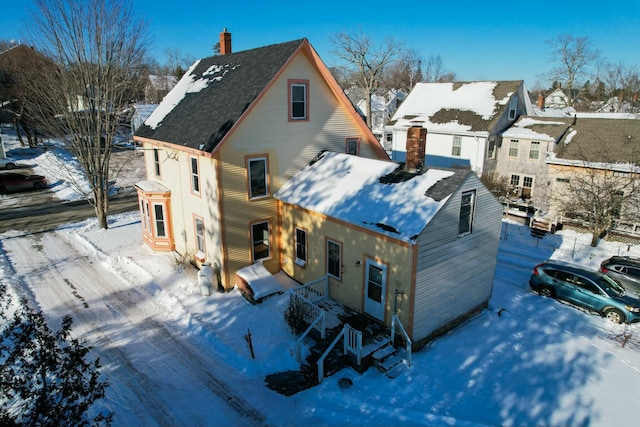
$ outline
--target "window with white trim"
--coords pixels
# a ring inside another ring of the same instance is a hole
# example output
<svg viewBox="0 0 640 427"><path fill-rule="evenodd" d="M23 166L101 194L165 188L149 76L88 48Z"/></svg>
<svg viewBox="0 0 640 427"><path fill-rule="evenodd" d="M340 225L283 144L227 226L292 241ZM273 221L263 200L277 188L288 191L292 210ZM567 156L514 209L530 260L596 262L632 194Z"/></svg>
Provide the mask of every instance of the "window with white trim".
<svg viewBox="0 0 640 427"><path fill-rule="evenodd" d="M529 153L529 159L533 159L535 160L539 159L540 151L540 142L534 141L532 141Z"/></svg>
<svg viewBox="0 0 640 427"><path fill-rule="evenodd" d="M268 171L267 159L264 156L260 158L254 158L248 159L248 168L249 190L249 198L252 199L266 197L268 194L268 179L267 175Z"/></svg>
<svg viewBox="0 0 640 427"><path fill-rule="evenodd" d="M167 237L165 226L164 204L159 204L153 203L154 213L154 221L155 227L156 237Z"/></svg>
<svg viewBox="0 0 640 427"><path fill-rule="evenodd" d="M149 204L147 200L140 200L141 207L142 221L142 225L143 231L145 231L149 233L151 232L151 224L149 208Z"/></svg>
<svg viewBox="0 0 640 427"><path fill-rule="evenodd" d="M295 248L296 252L295 257L295 263L301 266L305 266L307 259L307 235L306 230L296 227L295 230Z"/></svg>
<svg viewBox="0 0 640 427"><path fill-rule="evenodd" d="M204 223L202 218L195 216L195 228L196 246L196 250L204 254L205 252L205 234Z"/></svg>
<svg viewBox="0 0 640 427"><path fill-rule="evenodd" d="M289 119L294 121L301 120L308 120L308 82L304 81L289 81Z"/></svg>
<svg viewBox="0 0 640 427"><path fill-rule="evenodd" d="M331 240L327 240L326 250L327 260L327 274L337 279L341 279L341 244L337 242Z"/></svg>
<svg viewBox="0 0 640 427"><path fill-rule="evenodd" d="M452 156L456 157L460 157L461 155L461 137L459 136L453 136Z"/></svg>
<svg viewBox="0 0 640 427"><path fill-rule="evenodd" d="M472 227L474 212L476 192L475 190L462 192L461 199L458 235L460 236L468 234L472 232Z"/></svg>
<svg viewBox="0 0 640 427"><path fill-rule="evenodd" d="M253 261L255 261L270 258L270 221L265 221L252 224L251 227L252 255Z"/></svg>
<svg viewBox="0 0 640 427"><path fill-rule="evenodd" d="M509 153L509 157L518 157L519 140L511 139L510 142Z"/></svg>
<svg viewBox="0 0 640 427"><path fill-rule="evenodd" d="M520 183L520 176L515 174L512 174L510 180L510 185L513 187L519 187Z"/></svg>
<svg viewBox="0 0 640 427"><path fill-rule="evenodd" d="M191 189L194 193L199 194L200 190L199 170L198 167L198 157L190 157L190 161L191 183Z"/></svg>

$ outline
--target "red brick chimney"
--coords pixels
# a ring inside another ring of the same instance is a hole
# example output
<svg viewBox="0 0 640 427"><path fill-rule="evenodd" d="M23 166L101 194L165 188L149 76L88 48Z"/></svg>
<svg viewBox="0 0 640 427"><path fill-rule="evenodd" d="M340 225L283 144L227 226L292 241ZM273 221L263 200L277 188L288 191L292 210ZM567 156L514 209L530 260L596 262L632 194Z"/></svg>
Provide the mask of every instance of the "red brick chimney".
<svg viewBox="0 0 640 427"><path fill-rule="evenodd" d="M545 107L545 99L542 93L539 93L538 97L537 104L540 109L544 109Z"/></svg>
<svg viewBox="0 0 640 427"><path fill-rule="evenodd" d="M427 129L420 126L413 126L407 129L406 152L406 168L410 171L416 171L423 167L424 165L426 145Z"/></svg>
<svg viewBox="0 0 640 427"><path fill-rule="evenodd" d="M220 55L224 55L229 54L232 52L231 40L231 33L227 32L227 31L226 27L220 34L220 42L219 40L220 48Z"/></svg>

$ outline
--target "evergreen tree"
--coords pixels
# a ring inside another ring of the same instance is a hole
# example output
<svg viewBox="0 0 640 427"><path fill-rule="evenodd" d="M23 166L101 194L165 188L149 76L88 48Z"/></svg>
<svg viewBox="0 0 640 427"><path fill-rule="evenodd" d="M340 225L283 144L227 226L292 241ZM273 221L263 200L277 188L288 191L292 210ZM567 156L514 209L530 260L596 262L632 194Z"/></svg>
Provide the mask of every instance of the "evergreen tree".
<svg viewBox="0 0 640 427"><path fill-rule="evenodd" d="M100 360L86 361L91 347L70 336L72 321L71 316L65 316L59 330L54 332L48 326L42 313L29 307L25 299L18 305L12 303L5 286L0 286L0 317L3 321L0 327L0 425L78 426L99 425L110 425L112 414L99 414L90 419L87 412L95 401L104 397L107 382L100 378Z"/></svg>

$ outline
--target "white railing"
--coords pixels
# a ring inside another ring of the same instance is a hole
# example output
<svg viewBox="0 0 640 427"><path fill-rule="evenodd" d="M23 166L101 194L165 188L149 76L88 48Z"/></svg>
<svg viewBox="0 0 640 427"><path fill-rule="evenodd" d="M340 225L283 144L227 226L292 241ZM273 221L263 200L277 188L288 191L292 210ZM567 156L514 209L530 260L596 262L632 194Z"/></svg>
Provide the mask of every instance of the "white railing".
<svg viewBox="0 0 640 427"><path fill-rule="evenodd" d="M327 275L326 275L321 278L299 287L292 289L295 293L304 297L313 303L317 302L329 297L329 279Z"/></svg>
<svg viewBox="0 0 640 427"><path fill-rule="evenodd" d="M318 379L319 383L322 383L324 376L324 360L342 337L344 339L343 346L343 350L345 354L350 353L356 355L358 366L361 362L362 342L362 332L356 330L347 325L345 325L341 331L319 359L317 363L318 369Z"/></svg>
<svg viewBox="0 0 640 427"><path fill-rule="evenodd" d="M319 331L322 339L324 339L326 330L325 321L325 311L321 308L317 306L303 296L298 294L292 289L290 293L291 304L299 306L302 310L301 314L304 320L310 324L308 327L296 341L295 346L296 359L301 363L301 347L304 340L314 328Z"/></svg>
<svg viewBox="0 0 640 427"><path fill-rule="evenodd" d="M391 342L394 346L395 338L395 330L397 325L398 329L403 337L405 341L405 349L407 356L407 363L410 368L412 364L412 353L411 355L412 342L408 334L404 328L400 320L396 314L394 314L392 319L391 332Z"/></svg>
<svg viewBox="0 0 640 427"><path fill-rule="evenodd" d="M356 356L358 366L361 362L362 344L362 332L354 329L349 325L345 325L344 328L345 333L344 340L344 344L343 349L345 354L350 353Z"/></svg>

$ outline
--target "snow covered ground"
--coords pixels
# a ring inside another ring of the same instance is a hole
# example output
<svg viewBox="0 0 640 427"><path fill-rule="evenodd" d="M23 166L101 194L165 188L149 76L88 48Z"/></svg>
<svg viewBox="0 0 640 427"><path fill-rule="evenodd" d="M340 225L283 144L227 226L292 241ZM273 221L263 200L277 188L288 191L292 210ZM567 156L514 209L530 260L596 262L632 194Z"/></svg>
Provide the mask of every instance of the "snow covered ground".
<svg viewBox="0 0 640 427"><path fill-rule="evenodd" d="M390 379L372 369L361 375L349 368L334 374L320 385L287 398L266 388L264 378L267 374L296 368L292 338L282 318L287 294L272 296L259 305L250 305L237 291L201 296L197 282L197 272L189 267L181 268L172 254L155 254L142 245L138 213L111 216L109 230L100 230L93 219L32 236L16 230L0 234L0 281L41 309L54 325L67 313L74 315L74 333L96 347L92 353L102 359L104 374L111 384L96 410L115 410L114 425L503 425L508 426L551 425L584 426L633 425L640 415L638 384L640 380L640 325L617 325L568 305L530 293L527 280L535 263L551 258L567 260L593 268L611 254L640 255L640 247L602 241L596 249L589 246L590 236L566 230L540 240L531 237L527 228L504 221L493 294L489 308L413 355L413 366L396 379ZM340 378L349 378L354 384L346 390L338 386ZM245 337L250 333L255 355L252 359Z"/></svg>

